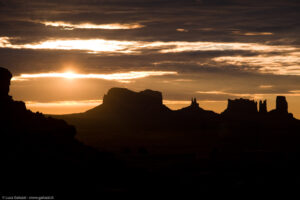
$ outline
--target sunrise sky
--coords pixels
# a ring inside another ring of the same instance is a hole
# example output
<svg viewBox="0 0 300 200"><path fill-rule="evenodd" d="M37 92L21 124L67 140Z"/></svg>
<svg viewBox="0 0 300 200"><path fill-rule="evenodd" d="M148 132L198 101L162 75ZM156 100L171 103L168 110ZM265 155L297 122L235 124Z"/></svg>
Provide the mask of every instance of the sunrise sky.
<svg viewBox="0 0 300 200"><path fill-rule="evenodd" d="M196 97L201 107L219 112L225 109L228 98L268 99L268 110L274 108L276 95L286 95L289 105L289 110L300 120L300 2L296 0L276 0L268 1L246 0L107 0L0 0L0 66L8 69L14 74L10 92L14 99L25 101L28 108L46 113L55 114L82 112L101 104L103 95L112 87L124 87L137 91L148 89L157 90L163 93L164 103L171 108L175 109L187 106L191 97Z"/></svg>

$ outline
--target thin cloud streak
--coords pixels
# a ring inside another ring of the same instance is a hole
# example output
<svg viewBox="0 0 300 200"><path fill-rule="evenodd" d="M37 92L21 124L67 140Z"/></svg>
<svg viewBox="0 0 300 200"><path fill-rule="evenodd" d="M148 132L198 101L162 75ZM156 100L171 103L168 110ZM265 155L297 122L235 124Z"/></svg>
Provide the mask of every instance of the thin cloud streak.
<svg viewBox="0 0 300 200"><path fill-rule="evenodd" d="M64 40L56 39L58 40L48 40L37 43L29 44L22 44L18 45L14 44L11 44L10 39L11 38L5 37L0 37L0 47L4 48L23 49L41 49L64 50L82 50L87 51L92 53L95 52L108 52L125 53L129 53L132 51L127 49L130 48L128 47L134 46L135 42L127 41L104 40L102 39L90 39L84 40L80 39Z"/></svg>
<svg viewBox="0 0 300 200"><path fill-rule="evenodd" d="M278 46L255 43L226 42L206 42L198 41L194 42L178 41L166 42L158 41L154 42L134 41L121 41L115 40L93 39L54 39L42 41L38 43L20 44L13 44L9 41L13 38L5 37L0 37L0 48L30 49L42 49L65 50L84 50L92 53L103 52L126 53L128 54L133 53L141 53L142 50L157 50L161 53L173 53L195 51L232 51L237 50L248 51L261 52L265 53L270 52L280 52L295 51L300 49L295 47L286 45L278 45Z"/></svg>
<svg viewBox="0 0 300 200"><path fill-rule="evenodd" d="M247 36L264 36L273 35L273 33L269 32L246 32L236 31L232 31L233 34Z"/></svg>
<svg viewBox="0 0 300 200"><path fill-rule="evenodd" d="M15 38L5 37L0 37L0 48L23 49L35 49L40 50L44 49L51 50L76 50L94 54L105 53L118 54L141 55L145 52L150 51L163 54L173 53L194 52L201 52L217 51L221 52L238 51L260 53L260 55L254 56L225 56L215 57L210 60L221 65L222 63L244 67L245 71L250 70L262 73L266 73L282 75L300 75L300 67L299 69L300 59L299 54L300 48L288 45L270 45L258 43L225 42L207 42L197 41L193 42L179 41L164 42L160 41L149 42L141 41L126 41L97 39L52 39L43 41L36 43L18 44L14 44L10 41ZM154 64L160 64L160 62L154 62Z"/></svg>
<svg viewBox="0 0 300 200"><path fill-rule="evenodd" d="M260 85L259 88L266 89L272 88L274 86L272 85Z"/></svg>
<svg viewBox="0 0 300 200"><path fill-rule="evenodd" d="M221 91L196 91L196 93L201 94L218 95L226 95L239 98L240 97L245 97L250 98L248 97L255 99L261 99L271 95L272 96L289 96L300 97L300 90L292 90L285 93L236 93Z"/></svg>
<svg viewBox="0 0 300 200"><path fill-rule="evenodd" d="M177 42L155 42L147 46L152 47L150 46L156 47L166 47L166 48L159 51L162 53L175 53L193 51L231 51L238 50L247 51L266 52L264 53L270 52L274 52L294 51L298 49L296 48L291 46L283 45L278 46L261 44L259 43L252 43L230 42L179 42L175 41Z"/></svg>
<svg viewBox="0 0 300 200"><path fill-rule="evenodd" d="M300 61L299 52L291 52L293 53L288 53L285 55L269 55L247 56L225 56L213 58L213 61L221 63L225 63L233 65L241 66L245 66L246 65L254 68L258 67L260 68L258 70L262 73L270 73L282 75L300 75Z"/></svg>
<svg viewBox="0 0 300 200"><path fill-rule="evenodd" d="M98 24L88 23L74 24L61 21L42 21L38 23L40 23L46 25L44 26L60 27L64 29L65 30L72 30L76 28L77 29L103 29L114 30L131 29L135 29L144 27L144 25L138 24L137 23L133 24L122 24L118 23L106 24Z"/></svg>
<svg viewBox="0 0 300 200"><path fill-rule="evenodd" d="M81 74L70 72L59 73L55 72L44 73L30 74L22 74L19 76L14 76L11 81L24 81L32 79L41 78L56 78L77 79L99 79L110 80L128 83L128 81L134 79L145 78L151 76L175 75L179 74L178 73L174 71L129 71L131 72L122 73L102 74Z"/></svg>

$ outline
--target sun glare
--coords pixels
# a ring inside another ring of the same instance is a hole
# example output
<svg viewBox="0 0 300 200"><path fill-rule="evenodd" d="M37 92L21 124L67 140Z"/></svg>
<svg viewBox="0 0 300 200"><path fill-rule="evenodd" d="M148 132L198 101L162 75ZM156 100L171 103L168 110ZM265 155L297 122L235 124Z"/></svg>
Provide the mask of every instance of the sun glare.
<svg viewBox="0 0 300 200"><path fill-rule="evenodd" d="M76 74L72 71L68 71L64 73L63 72L63 77L68 79L72 79L76 78Z"/></svg>

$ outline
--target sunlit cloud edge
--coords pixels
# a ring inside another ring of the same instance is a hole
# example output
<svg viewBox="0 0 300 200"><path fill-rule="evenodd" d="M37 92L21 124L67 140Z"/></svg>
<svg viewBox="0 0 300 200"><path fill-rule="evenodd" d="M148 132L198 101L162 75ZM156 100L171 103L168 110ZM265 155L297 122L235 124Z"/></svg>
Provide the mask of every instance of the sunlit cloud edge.
<svg viewBox="0 0 300 200"><path fill-rule="evenodd" d="M64 30L83 29L102 29L113 30L132 29L136 29L144 27L145 26L137 23L129 23L123 24L119 23L103 24L85 23L75 24L62 21L39 21L39 23L46 25L44 26L60 27L64 29Z"/></svg>
<svg viewBox="0 0 300 200"><path fill-rule="evenodd" d="M46 78L55 78L76 79L102 79L106 80L117 81L125 83L129 83L131 81L129 80L144 78L151 76L177 75L178 73L179 72L171 71L131 71L127 72L120 73L102 74L83 74L71 72L50 72L46 73L26 74L22 74L18 76L14 76L11 81L25 81L33 79Z"/></svg>
<svg viewBox="0 0 300 200"><path fill-rule="evenodd" d="M100 38L94 39L93 38L87 39L80 39L76 38L72 39L50 39L34 43L20 44L12 44L11 41L14 38L8 37L0 37L0 48L27 49L73 50L79 50L86 51L90 53L104 52L125 53L125 54L140 53L144 50L150 50L152 49L157 51L160 53L174 53L194 51L226 51L231 50L254 51L266 53L269 52L283 52L296 51L300 49L292 46L284 45L269 45L258 43L225 42L214 42L196 41L192 42L184 41L170 41L166 42L160 41L149 42L143 41L125 41L98 39Z"/></svg>

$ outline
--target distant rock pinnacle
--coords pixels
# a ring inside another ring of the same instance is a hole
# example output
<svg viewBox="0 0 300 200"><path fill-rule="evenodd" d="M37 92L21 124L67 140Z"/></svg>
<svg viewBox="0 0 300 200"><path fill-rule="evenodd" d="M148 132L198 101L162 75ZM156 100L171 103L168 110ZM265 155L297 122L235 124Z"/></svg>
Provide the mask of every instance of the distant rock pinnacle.
<svg viewBox="0 0 300 200"><path fill-rule="evenodd" d="M10 81L12 77L12 75L7 69L0 67L0 98L2 99L8 96L9 91Z"/></svg>
<svg viewBox="0 0 300 200"><path fill-rule="evenodd" d="M259 113L267 113L267 100L262 101L261 99L259 102Z"/></svg>
<svg viewBox="0 0 300 200"><path fill-rule="evenodd" d="M288 113L288 104L286 100L286 97L284 96L277 96L276 101L276 111L280 113Z"/></svg>
<svg viewBox="0 0 300 200"><path fill-rule="evenodd" d="M199 102L198 104L196 98L192 98L191 101L191 107L195 108L199 108Z"/></svg>

